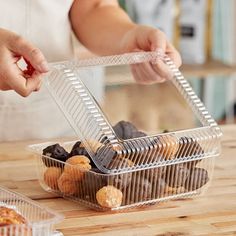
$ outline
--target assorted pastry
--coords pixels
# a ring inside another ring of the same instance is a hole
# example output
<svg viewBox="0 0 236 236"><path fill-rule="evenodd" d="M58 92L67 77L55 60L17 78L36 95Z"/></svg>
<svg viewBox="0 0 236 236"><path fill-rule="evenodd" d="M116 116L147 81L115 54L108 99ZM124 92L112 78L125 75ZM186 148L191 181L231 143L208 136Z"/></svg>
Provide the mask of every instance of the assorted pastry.
<svg viewBox="0 0 236 236"><path fill-rule="evenodd" d="M23 226L27 224L27 222L26 218L19 213L14 209L9 207L4 206L0 206L0 234L1 236L3 232L4 235L14 236L19 235L31 235L31 230L25 226ZM4 228L7 226L13 226L11 227Z"/></svg>
<svg viewBox="0 0 236 236"><path fill-rule="evenodd" d="M104 208L114 208L129 204L133 204L141 202L169 196L175 194L197 190L206 184L209 180L208 171L197 166L201 159L192 161L191 160L173 163L170 165L161 165L157 167L140 170L135 170L135 165L142 160L143 155L138 156L132 155L116 155L123 148L117 147L107 149L105 145L93 140L89 140L87 144L96 155L104 154L110 158L109 169L123 169L128 171L109 174L104 174L100 172L86 150L84 144L80 141L76 142L70 150L66 150L58 144L54 144L49 146L44 149L42 159L45 165L44 182L50 190L58 192L65 196L72 196L78 199L97 204ZM182 137L178 139L174 136L165 134L157 139L150 140L150 145L153 149L151 156L144 156L154 162L163 160L168 161L178 159L183 157L203 156L204 151L200 145L195 139L187 137ZM137 130L135 126L129 122L121 121L114 126L113 128L119 138L124 140L147 136L141 131Z"/></svg>

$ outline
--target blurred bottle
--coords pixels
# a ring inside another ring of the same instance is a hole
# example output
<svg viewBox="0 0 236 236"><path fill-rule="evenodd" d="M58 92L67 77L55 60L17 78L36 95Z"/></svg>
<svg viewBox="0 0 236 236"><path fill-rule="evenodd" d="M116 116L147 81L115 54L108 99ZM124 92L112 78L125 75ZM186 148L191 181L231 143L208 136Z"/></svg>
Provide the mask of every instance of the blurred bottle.
<svg viewBox="0 0 236 236"><path fill-rule="evenodd" d="M208 1L204 0L181 0L179 5L180 9L179 22L180 32L179 45L179 49L182 56L182 59L185 64L201 64L205 62L207 57L206 52L206 44L207 22L207 11Z"/></svg>

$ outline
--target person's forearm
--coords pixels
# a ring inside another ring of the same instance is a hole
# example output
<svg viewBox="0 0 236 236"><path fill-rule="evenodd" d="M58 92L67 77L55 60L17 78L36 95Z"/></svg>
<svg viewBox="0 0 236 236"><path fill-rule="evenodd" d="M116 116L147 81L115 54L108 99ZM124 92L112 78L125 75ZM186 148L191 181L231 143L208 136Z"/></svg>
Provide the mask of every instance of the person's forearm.
<svg viewBox="0 0 236 236"><path fill-rule="evenodd" d="M131 29L135 27L135 25L130 19L126 13L121 9L115 1L109 0L110 1L87 0L77 0L73 5L70 14L71 22L73 30L76 35L82 44L86 47L93 52L101 55L116 54L122 53L121 42L124 35ZM92 1L95 3L91 4Z"/></svg>

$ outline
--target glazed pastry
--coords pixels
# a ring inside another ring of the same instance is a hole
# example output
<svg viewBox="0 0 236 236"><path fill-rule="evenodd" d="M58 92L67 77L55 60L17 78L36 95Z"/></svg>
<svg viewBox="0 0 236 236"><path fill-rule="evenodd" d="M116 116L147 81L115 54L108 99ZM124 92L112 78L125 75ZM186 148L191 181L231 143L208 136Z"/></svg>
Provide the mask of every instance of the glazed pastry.
<svg viewBox="0 0 236 236"><path fill-rule="evenodd" d="M47 156L60 161L64 162L68 159L69 155L69 154L63 147L58 144L54 144L49 146L44 149L43 150L43 155ZM53 161L53 160L42 157L42 159L44 163L47 167L53 166L57 166L60 164L58 163Z"/></svg>
<svg viewBox="0 0 236 236"><path fill-rule="evenodd" d="M190 191L192 191L200 188L204 185L209 181L208 171L202 168L195 168L191 170L191 173L189 177L186 181L185 184L185 188Z"/></svg>
<svg viewBox="0 0 236 236"><path fill-rule="evenodd" d="M103 187L96 193L96 197L97 201L98 202L100 206L107 208L115 208L120 206L122 202L123 195L121 191L113 186L109 185L104 187Z"/></svg>
<svg viewBox="0 0 236 236"><path fill-rule="evenodd" d="M83 176L85 172L90 170L91 168L90 161L87 156L79 155L78 156L74 156L69 158L66 162L69 165L65 165L64 170L65 173L69 174L72 179L77 181L82 179Z"/></svg>
<svg viewBox="0 0 236 236"><path fill-rule="evenodd" d="M160 148L159 152L163 158L167 160L172 159L174 159L179 147L179 143L177 138L175 136L171 135L163 135L165 136L160 136L158 140L159 143L158 144L159 150Z"/></svg>
<svg viewBox="0 0 236 236"><path fill-rule="evenodd" d="M51 189L58 190L58 180L60 177L62 173L62 169L61 168L53 167L49 167L44 173L44 181Z"/></svg>
<svg viewBox="0 0 236 236"><path fill-rule="evenodd" d="M13 224L17 225L18 224L26 224L27 222L25 218L23 216L18 213L13 209L2 206L0 208L0 227L3 226L5 226Z"/></svg>
<svg viewBox="0 0 236 236"><path fill-rule="evenodd" d="M72 195L76 193L77 193L78 189L78 183L77 185L76 181L72 180L72 176L71 178L70 174L63 172L59 179L58 180L58 187L61 192L66 195Z"/></svg>

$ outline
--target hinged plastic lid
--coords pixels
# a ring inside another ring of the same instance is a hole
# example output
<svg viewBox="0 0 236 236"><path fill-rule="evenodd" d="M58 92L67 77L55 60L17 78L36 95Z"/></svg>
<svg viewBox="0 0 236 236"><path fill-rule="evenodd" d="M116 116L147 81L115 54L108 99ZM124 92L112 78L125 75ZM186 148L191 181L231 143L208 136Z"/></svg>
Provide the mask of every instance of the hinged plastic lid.
<svg viewBox="0 0 236 236"><path fill-rule="evenodd" d="M151 168L155 166L164 165L184 161L190 161L218 155L220 151L220 144L219 139L222 133L219 128L206 109L189 84L170 59L166 55L162 56L157 52L139 52L120 55L108 56L76 61L70 61L53 64L51 72L47 75L46 82L47 86L51 94L78 136L78 139L82 141L87 151L98 168L104 173L133 171L138 169ZM139 135L135 138L121 139L117 134L109 121L93 96L84 84L81 77L85 75L80 73L83 69L90 70L90 67L104 67L114 65L129 65L143 63L157 63L161 58L169 68L172 73L172 77L171 81L189 105L198 119L202 123L202 127L152 135ZM115 161L118 157L120 161L119 164ZM130 160L128 165L126 159Z"/></svg>

